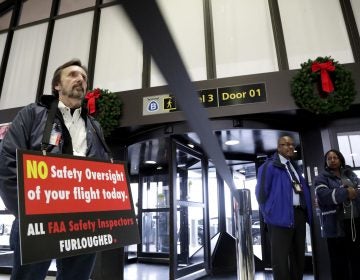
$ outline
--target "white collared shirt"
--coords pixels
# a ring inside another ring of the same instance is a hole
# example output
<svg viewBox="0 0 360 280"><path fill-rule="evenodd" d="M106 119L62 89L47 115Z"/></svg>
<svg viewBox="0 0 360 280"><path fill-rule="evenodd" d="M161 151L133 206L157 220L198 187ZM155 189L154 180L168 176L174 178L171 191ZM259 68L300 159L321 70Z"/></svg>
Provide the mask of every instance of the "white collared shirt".
<svg viewBox="0 0 360 280"><path fill-rule="evenodd" d="M291 167L293 171L293 172L300 182L298 175L295 169L292 165L290 161L281 155L279 153L279 158L282 164L284 164L286 168L290 179L291 179L291 175L290 174L287 165L285 164L289 161ZM300 198L299 194L295 193L295 192L293 188L293 205L295 206L299 206L300 204Z"/></svg>
<svg viewBox="0 0 360 280"><path fill-rule="evenodd" d="M72 116L71 111L62 101L59 101L58 107L63 117L66 126L69 132L72 139L73 155L80 156L85 156L87 149L86 128L84 119L81 116L81 108L76 108Z"/></svg>

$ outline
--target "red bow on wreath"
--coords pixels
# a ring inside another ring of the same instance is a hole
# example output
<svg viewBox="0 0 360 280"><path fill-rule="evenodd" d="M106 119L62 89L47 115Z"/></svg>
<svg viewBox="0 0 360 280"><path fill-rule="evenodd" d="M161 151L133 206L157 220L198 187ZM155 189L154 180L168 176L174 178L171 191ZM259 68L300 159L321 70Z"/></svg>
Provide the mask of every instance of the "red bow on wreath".
<svg viewBox="0 0 360 280"><path fill-rule="evenodd" d="M100 94L101 92L99 88L97 88L92 91L88 92L84 98L88 100L87 105L87 107L90 114L90 115L95 113L96 111L96 99L100 97Z"/></svg>
<svg viewBox="0 0 360 280"><path fill-rule="evenodd" d="M313 62L312 65L311 70L312 68L312 72L316 72L320 70L321 79L322 85L322 90L328 94L334 91L334 87L329 74L328 71L335 71L335 67L332 62L333 61L328 61L323 63Z"/></svg>

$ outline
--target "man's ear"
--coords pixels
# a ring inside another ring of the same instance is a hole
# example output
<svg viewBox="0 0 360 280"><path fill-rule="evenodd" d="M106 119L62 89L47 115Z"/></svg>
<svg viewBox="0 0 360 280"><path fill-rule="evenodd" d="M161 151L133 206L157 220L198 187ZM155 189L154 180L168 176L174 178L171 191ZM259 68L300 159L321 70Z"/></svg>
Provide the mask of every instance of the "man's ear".
<svg viewBox="0 0 360 280"><path fill-rule="evenodd" d="M59 91L61 88L60 84L56 84L58 85L54 86L55 89Z"/></svg>

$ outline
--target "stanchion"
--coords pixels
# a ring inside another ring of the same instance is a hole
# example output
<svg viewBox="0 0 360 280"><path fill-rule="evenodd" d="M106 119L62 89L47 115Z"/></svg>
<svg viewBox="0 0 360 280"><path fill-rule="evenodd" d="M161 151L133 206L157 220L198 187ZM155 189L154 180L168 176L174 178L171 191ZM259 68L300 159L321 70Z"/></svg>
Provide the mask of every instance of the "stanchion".
<svg viewBox="0 0 360 280"><path fill-rule="evenodd" d="M237 267L237 280L254 280L254 262L253 249L251 229L251 202L250 191L246 189L235 190L233 202L234 200L235 224L236 245Z"/></svg>

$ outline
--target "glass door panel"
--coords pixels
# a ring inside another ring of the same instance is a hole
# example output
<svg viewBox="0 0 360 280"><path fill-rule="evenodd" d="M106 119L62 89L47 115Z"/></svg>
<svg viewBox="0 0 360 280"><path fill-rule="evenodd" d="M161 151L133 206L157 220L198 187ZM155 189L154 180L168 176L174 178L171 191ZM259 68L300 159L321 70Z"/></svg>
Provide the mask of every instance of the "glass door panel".
<svg viewBox="0 0 360 280"><path fill-rule="evenodd" d="M167 183L167 181L165 186L163 181L158 181L158 180L160 176L147 176L148 177L143 177L143 190L142 205L143 209L161 208L165 207L169 207L169 196Z"/></svg>
<svg viewBox="0 0 360 280"><path fill-rule="evenodd" d="M219 224L218 220L219 212L219 205L218 200L219 202L218 190L217 177L216 170L214 167L210 167L208 173L208 194L211 201L211 203L209 203L209 213L210 225L209 223L210 231L210 239L216 235L219 231Z"/></svg>
<svg viewBox="0 0 360 280"><path fill-rule="evenodd" d="M157 212L153 211L151 212L146 212L142 214L142 252L147 253L169 253L169 212Z"/></svg>
<svg viewBox="0 0 360 280"><path fill-rule="evenodd" d="M132 195L133 202L135 214L138 219L138 216L138 183L130 183L130 187ZM133 245L126 246L125 249L126 256L127 260L133 259L137 257L137 244L131 244ZM137 224L138 222L138 220L137 219Z"/></svg>
<svg viewBox="0 0 360 280"><path fill-rule="evenodd" d="M176 153L176 206L177 212L176 235L177 244L176 248L177 262L177 275L180 276L190 273L190 270L196 270L195 266L200 264L203 268L204 258L204 245L205 237L204 221L205 217L204 212L204 189L202 163L200 158L182 149L178 146Z"/></svg>
<svg viewBox="0 0 360 280"><path fill-rule="evenodd" d="M178 244L177 248L178 254L178 268L185 267L193 264L200 263L204 261L204 249L203 245L204 239L203 216L203 212L201 208L197 207L180 207L177 217L180 222L178 225Z"/></svg>
<svg viewBox="0 0 360 280"><path fill-rule="evenodd" d="M169 233L170 235L169 226L169 198L168 175L160 175L146 176L142 177L142 196L141 205L142 203L141 214L142 241L141 252L144 253L156 253L169 254ZM156 257L154 254L152 257Z"/></svg>

